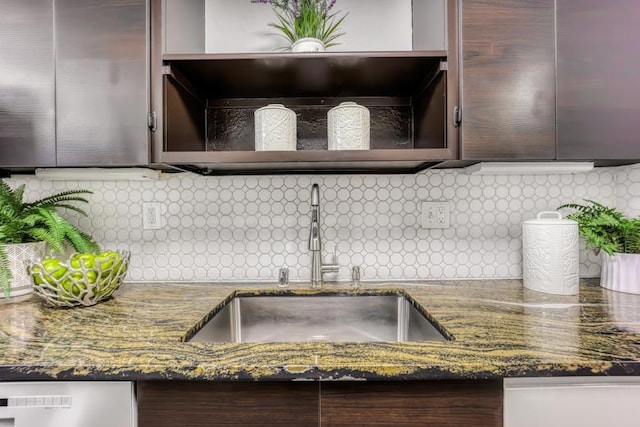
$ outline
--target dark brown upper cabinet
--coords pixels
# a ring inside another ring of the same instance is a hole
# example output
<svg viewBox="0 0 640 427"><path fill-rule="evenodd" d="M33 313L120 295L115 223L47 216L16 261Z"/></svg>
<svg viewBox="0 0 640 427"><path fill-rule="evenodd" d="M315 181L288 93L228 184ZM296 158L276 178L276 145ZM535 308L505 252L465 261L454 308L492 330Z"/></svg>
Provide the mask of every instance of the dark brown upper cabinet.
<svg viewBox="0 0 640 427"><path fill-rule="evenodd" d="M148 20L146 0L55 0L11 0L3 2L0 17L0 162L0 168L11 170L61 166L132 166L149 164L149 134L147 124L149 108L148 83Z"/></svg>
<svg viewBox="0 0 640 427"><path fill-rule="evenodd" d="M148 17L146 0L55 0L56 56L56 148L57 166L136 166L149 164L149 131L147 125L147 116L149 112L148 77Z"/></svg>
<svg viewBox="0 0 640 427"><path fill-rule="evenodd" d="M462 114L460 159L465 160L550 160L556 158L555 93L555 0L461 0L461 94Z"/></svg>
<svg viewBox="0 0 640 427"><path fill-rule="evenodd" d="M615 163L640 159L640 134L637 129L640 118L640 3L636 0L613 0L609 1L591 0L557 0L558 62L557 80L558 90L558 158L565 160L611 160Z"/></svg>
<svg viewBox="0 0 640 427"><path fill-rule="evenodd" d="M343 3L359 10L349 10L350 27L345 28L344 46L324 53L298 54L267 49L262 44L278 39L266 24L274 18L268 6L233 0L218 0L206 3L202 0L152 0L152 103L156 118L153 140L153 162L206 174L351 172L414 172L442 161L458 159L458 136L453 114L458 100L457 0L415 0L399 3L382 1ZM371 149L359 151L327 151L327 111L343 101L354 101L369 108L371 116ZM271 103L283 104L297 113L297 151L254 151L254 110ZM365 30L372 38L358 44L347 36ZM376 20L387 23L382 31ZM364 26L359 20L373 19Z"/></svg>
<svg viewBox="0 0 640 427"><path fill-rule="evenodd" d="M53 36L53 5L51 0L8 0L2 2L2 11L0 15L0 83L0 168L55 166L55 65Z"/></svg>

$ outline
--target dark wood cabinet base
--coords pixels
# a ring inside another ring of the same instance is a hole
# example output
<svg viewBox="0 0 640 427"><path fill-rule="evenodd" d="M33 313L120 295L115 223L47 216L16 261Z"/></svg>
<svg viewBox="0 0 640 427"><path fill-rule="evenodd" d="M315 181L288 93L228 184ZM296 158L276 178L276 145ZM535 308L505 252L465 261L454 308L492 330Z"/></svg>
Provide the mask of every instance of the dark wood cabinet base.
<svg viewBox="0 0 640 427"><path fill-rule="evenodd" d="M484 381L312 382L139 382L137 389L139 427L256 426L407 426L450 426L465 427L502 426L502 381Z"/></svg>

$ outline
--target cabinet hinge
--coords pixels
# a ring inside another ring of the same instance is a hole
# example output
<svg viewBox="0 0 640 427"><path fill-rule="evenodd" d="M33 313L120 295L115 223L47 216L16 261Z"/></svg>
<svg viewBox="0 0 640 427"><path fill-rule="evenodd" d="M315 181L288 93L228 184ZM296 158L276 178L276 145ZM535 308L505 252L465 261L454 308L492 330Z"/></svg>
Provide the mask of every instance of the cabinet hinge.
<svg viewBox="0 0 640 427"><path fill-rule="evenodd" d="M440 71L448 71L448 62L446 61L441 61L440 64Z"/></svg>
<svg viewBox="0 0 640 427"><path fill-rule="evenodd" d="M156 128L157 118L156 113L157 112L153 111L148 113L147 122L148 127L151 132L155 132Z"/></svg>
<svg viewBox="0 0 640 427"><path fill-rule="evenodd" d="M459 106L455 106L453 110L453 123L454 127L459 127L462 121L462 111L460 107Z"/></svg>

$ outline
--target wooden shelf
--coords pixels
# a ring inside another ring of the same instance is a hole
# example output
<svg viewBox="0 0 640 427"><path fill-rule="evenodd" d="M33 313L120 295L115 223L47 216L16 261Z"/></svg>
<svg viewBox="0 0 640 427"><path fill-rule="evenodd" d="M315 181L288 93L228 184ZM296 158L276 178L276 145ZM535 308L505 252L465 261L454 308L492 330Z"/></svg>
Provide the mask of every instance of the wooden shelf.
<svg viewBox="0 0 640 427"><path fill-rule="evenodd" d="M399 52L351 52L329 53L285 53L163 55L164 64L169 66L164 72L179 79L183 78L207 98L252 98L315 97L412 96L423 89L440 70L440 63L447 58L447 51L403 51Z"/></svg>
<svg viewBox="0 0 640 427"><path fill-rule="evenodd" d="M318 150L284 151L219 151L197 152L162 152L161 162L182 169L209 175L217 175L236 174L240 171L245 174L268 173L359 173L368 172L401 173L414 173L429 167L444 160L451 159L452 153L447 149L386 149L382 150L338 151Z"/></svg>

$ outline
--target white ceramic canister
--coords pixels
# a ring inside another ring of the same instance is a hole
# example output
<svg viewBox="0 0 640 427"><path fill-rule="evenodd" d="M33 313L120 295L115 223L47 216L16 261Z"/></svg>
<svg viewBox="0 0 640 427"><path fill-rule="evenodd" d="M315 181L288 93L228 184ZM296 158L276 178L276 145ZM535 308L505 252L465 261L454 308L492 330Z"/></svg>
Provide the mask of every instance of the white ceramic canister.
<svg viewBox="0 0 640 427"><path fill-rule="evenodd" d="M328 146L329 150L368 150L370 147L370 115L369 111L366 107L359 105L354 102L344 102L333 108L328 113Z"/></svg>
<svg viewBox="0 0 640 427"><path fill-rule="evenodd" d="M292 151L296 150L297 136L296 113L280 104L270 104L255 111L254 115L255 123L255 151Z"/></svg>
<svg viewBox="0 0 640 427"><path fill-rule="evenodd" d="M577 222L563 218L560 212L542 212L538 214L536 219L523 222L523 282L525 287L533 290L552 294L569 295L576 295L579 290L579 234Z"/></svg>

